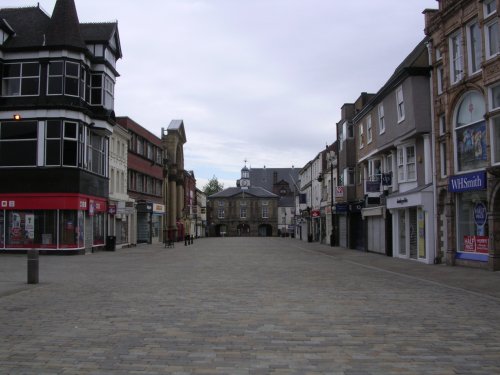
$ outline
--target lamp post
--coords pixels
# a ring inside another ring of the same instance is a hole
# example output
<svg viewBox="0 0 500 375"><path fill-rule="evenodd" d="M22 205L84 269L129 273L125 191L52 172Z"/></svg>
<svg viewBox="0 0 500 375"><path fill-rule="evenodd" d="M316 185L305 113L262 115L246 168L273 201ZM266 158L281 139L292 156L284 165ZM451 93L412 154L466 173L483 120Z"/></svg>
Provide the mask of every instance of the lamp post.
<svg viewBox="0 0 500 375"><path fill-rule="evenodd" d="M331 222L330 247L334 247L334 216L333 212L334 198L334 194L333 181L334 183L333 174L333 169L334 151L328 151L327 154L327 158L330 163L330 176L331 174L330 183L330 187L331 193L330 200ZM328 144L327 147L328 149Z"/></svg>

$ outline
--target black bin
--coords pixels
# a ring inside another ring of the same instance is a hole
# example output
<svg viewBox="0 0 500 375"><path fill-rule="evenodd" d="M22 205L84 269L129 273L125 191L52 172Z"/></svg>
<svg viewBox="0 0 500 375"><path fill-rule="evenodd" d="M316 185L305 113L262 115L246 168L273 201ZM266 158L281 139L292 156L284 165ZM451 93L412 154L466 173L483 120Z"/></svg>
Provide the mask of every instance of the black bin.
<svg viewBox="0 0 500 375"><path fill-rule="evenodd" d="M107 236L106 241L106 250L109 251L115 251L116 249L116 236Z"/></svg>

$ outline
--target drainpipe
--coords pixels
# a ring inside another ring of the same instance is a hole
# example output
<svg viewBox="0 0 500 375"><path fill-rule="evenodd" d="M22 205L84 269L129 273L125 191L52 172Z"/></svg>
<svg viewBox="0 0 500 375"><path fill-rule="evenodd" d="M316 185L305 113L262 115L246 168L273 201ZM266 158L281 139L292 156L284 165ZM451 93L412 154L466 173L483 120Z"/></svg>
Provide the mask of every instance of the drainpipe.
<svg viewBox="0 0 500 375"><path fill-rule="evenodd" d="M434 220L433 219L434 231L434 263L436 263L437 256L437 252L439 248L438 223L437 194L437 179L436 156L436 139L434 111L434 101L433 78L433 71L431 68L430 75L430 100L431 122L431 136L432 158L434 163L430 163L433 167L432 174L433 196ZM430 40L427 42L428 56L428 62L431 67L432 65L432 50L433 46Z"/></svg>

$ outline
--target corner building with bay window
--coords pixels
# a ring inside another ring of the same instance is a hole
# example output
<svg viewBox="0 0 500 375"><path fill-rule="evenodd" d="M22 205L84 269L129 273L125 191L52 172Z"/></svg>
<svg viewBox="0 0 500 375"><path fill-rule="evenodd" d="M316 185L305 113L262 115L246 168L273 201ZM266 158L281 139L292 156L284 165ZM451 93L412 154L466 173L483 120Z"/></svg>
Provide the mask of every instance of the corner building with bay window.
<svg viewBox="0 0 500 375"><path fill-rule="evenodd" d="M434 112L434 150L436 157L435 189L437 229L436 250L450 265L463 265L500 270L500 73L499 0L439 0L439 10L425 10L426 33L429 38L428 50L432 67L432 92Z"/></svg>
<svg viewBox="0 0 500 375"><path fill-rule="evenodd" d="M118 75L115 62L121 57L121 51L117 23L79 23L74 0L57 0L51 17L38 6L22 8L0 8L0 70L1 76L0 123L0 251L24 250L33 248L54 251L83 253L105 244L106 230L105 222L108 194L108 143L114 127L114 84Z"/></svg>

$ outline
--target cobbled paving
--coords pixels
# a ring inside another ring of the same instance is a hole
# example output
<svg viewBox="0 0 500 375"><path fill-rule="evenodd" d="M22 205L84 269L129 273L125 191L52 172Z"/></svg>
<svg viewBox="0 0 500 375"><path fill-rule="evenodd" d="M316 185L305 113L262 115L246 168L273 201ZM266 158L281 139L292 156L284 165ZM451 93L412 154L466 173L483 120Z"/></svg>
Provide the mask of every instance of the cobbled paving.
<svg viewBox="0 0 500 375"><path fill-rule="evenodd" d="M500 299L399 273L360 265L347 256L352 250L327 255L300 241L280 238L210 238L197 240L189 247L180 243L169 249L153 245L80 256L40 256L40 285L25 285L26 260L23 255L0 255L0 342L0 374L270 374L399 375L421 374L432 375L483 375L500 374ZM404 266L410 268L441 267L404 261ZM385 258L387 264L396 260Z"/></svg>

